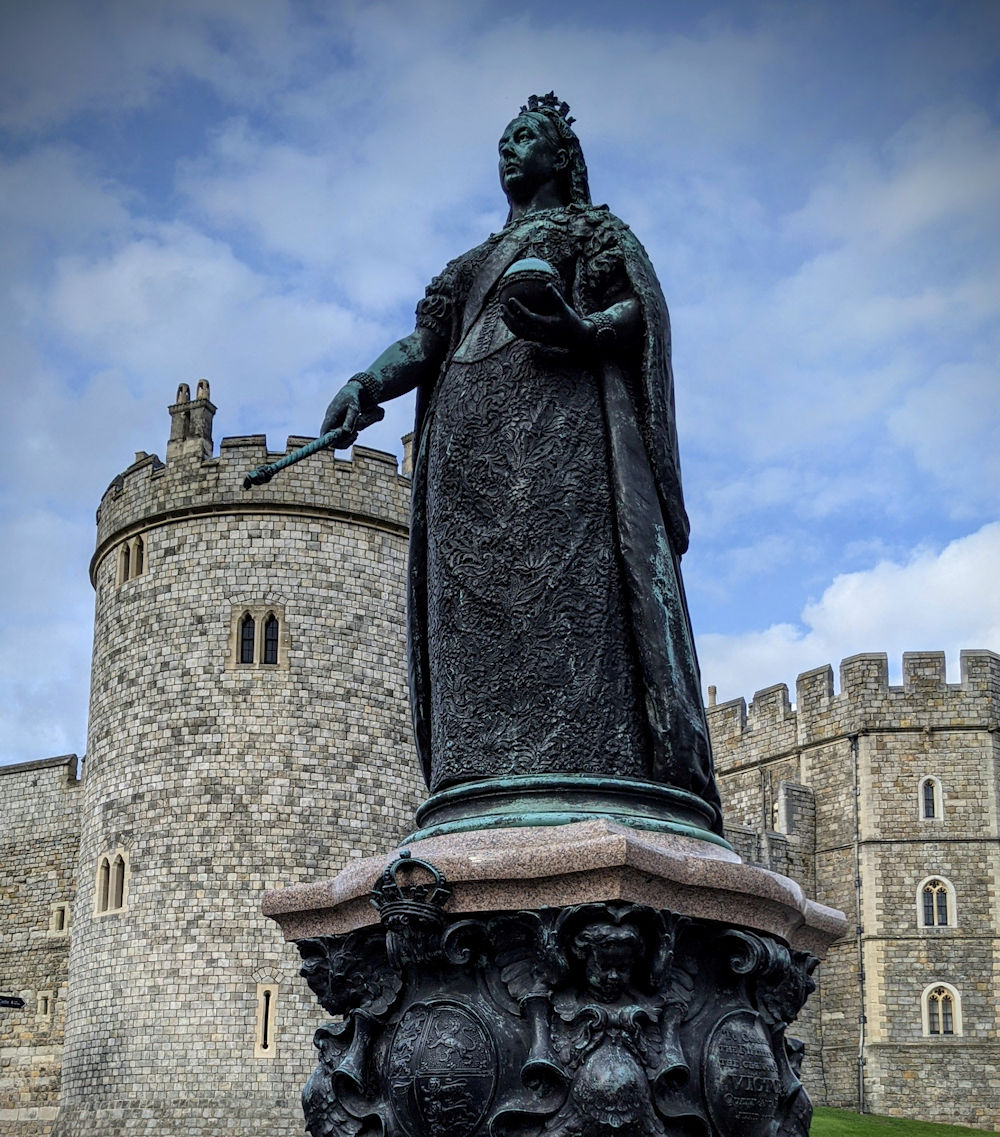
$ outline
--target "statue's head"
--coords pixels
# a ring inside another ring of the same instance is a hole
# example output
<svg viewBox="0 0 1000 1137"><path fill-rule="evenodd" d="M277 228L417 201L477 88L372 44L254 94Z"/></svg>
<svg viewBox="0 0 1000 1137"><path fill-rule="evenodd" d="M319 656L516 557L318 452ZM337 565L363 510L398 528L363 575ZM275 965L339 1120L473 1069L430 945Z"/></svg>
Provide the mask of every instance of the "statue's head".
<svg viewBox="0 0 1000 1137"><path fill-rule="evenodd" d="M522 189L527 180L548 177L554 178L564 204L591 204L586 164L579 140L571 128L574 119L568 116L569 105L559 101L553 91L544 96L532 95L517 117L509 123L500 140L500 180L509 200ZM516 139L529 146L522 163L510 162L510 148L505 152L505 142Z"/></svg>

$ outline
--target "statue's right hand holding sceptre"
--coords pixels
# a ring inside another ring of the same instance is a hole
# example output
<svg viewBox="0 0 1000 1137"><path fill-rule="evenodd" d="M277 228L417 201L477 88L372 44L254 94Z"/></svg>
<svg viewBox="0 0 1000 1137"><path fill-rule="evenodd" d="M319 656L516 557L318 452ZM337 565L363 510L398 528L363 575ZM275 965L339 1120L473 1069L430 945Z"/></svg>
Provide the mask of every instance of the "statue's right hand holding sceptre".
<svg viewBox="0 0 1000 1137"><path fill-rule="evenodd" d="M344 441L337 441L337 448L343 448L352 445L360 431L383 418L384 414L380 404L413 389L436 374L442 363L446 345L442 339L426 328L420 328L393 344L381 354L368 371L358 373L345 383L329 404L322 425L321 434L342 430Z"/></svg>
<svg viewBox="0 0 1000 1137"><path fill-rule="evenodd" d="M354 444L361 430L382 419L385 413L379 405L380 386L375 376L370 372L361 372L352 377L336 394L327 409L320 432L321 436L338 430L340 436L336 444L337 449L346 448Z"/></svg>
<svg viewBox="0 0 1000 1137"><path fill-rule="evenodd" d="M265 484L279 471L322 449L346 449L354 444L360 431L384 418L385 412L379 404L413 389L436 374L442 362L446 345L442 338L426 328L418 328L415 332L390 346L371 366L370 370L353 376L335 395L327 410L319 438L275 462L258 467L248 473L243 482L244 489Z"/></svg>

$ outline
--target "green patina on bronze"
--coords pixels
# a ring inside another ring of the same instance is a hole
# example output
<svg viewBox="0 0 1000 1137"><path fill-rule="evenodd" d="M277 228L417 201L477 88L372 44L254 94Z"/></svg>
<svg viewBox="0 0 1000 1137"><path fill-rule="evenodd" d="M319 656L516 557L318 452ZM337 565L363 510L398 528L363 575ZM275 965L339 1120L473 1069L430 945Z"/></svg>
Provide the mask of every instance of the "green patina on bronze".
<svg viewBox="0 0 1000 1137"><path fill-rule="evenodd" d="M729 843L710 830L712 811L700 797L677 788L635 779L556 775L524 775L487 779L459 784L432 795L416 811L417 830L408 836L403 844L441 835L480 829L556 825L604 819L647 831L697 837L730 849Z"/></svg>

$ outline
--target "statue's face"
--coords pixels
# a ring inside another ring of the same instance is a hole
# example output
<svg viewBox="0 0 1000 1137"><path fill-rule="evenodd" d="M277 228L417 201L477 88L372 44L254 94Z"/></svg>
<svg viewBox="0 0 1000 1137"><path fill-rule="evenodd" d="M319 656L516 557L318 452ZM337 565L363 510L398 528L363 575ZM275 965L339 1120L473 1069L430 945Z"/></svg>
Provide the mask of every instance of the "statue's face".
<svg viewBox="0 0 1000 1137"><path fill-rule="evenodd" d="M499 142L499 172L501 184L509 201L529 201L536 192L548 183L554 181L569 160L566 151L553 143L538 120L531 116L523 116L514 119L506 128Z"/></svg>
<svg viewBox="0 0 1000 1137"><path fill-rule="evenodd" d="M584 965L587 982L599 999L611 1002L618 1000L631 981L632 974L642 950L641 938L634 928L623 928L608 924L598 923L593 925L577 941L576 949Z"/></svg>

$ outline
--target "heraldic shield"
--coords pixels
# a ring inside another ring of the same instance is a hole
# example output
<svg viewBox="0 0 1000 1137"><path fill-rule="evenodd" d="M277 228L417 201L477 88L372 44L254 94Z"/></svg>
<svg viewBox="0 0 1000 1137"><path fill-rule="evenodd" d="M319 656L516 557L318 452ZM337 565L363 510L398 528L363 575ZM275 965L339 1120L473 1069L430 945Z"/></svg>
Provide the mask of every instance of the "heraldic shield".
<svg viewBox="0 0 1000 1137"><path fill-rule="evenodd" d="M397 1025L388 1055L389 1092L393 1111L410 1137L468 1137L480 1127L491 1105L497 1083L497 1057L494 1043L484 1023L474 1009L449 1000L435 1000L411 1005Z"/></svg>

